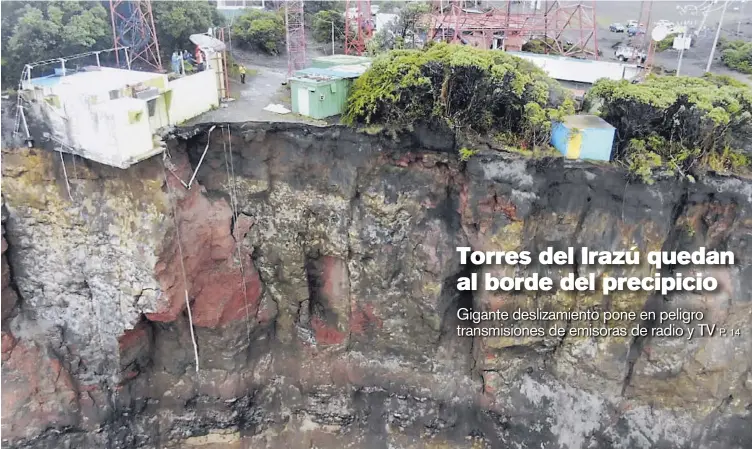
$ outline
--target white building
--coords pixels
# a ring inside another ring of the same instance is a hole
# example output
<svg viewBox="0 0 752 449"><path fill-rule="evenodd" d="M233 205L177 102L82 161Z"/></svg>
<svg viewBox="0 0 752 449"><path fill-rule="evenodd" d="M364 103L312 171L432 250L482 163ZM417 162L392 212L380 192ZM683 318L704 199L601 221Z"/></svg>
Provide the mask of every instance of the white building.
<svg viewBox="0 0 752 449"><path fill-rule="evenodd" d="M552 78L559 80L580 83L592 84L599 79L604 78L615 80L632 80L641 74L642 69L634 64L579 59L565 56L553 55L546 55L524 52L514 52L510 51L509 54L528 60L543 70Z"/></svg>
<svg viewBox="0 0 752 449"><path fill-rule="evenodd" d="M70 74L58 69L55 75L27 79L22 82L21 101L24 119L40 128L43 135L61 151L71 153L108 165L124 168L161 152L162 148L156 134L164 127L178 124L218 106L220 98L219 79L216 69L222 64L212 64L214 68L170 81L165 74L92 66Z"/></svg>

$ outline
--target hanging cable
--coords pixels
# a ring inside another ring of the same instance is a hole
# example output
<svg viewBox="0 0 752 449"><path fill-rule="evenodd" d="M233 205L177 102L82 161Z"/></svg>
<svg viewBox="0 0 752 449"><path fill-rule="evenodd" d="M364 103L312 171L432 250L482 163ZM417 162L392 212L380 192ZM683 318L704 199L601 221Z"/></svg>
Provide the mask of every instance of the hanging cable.
<svg viewBox="0 0 752 449"><path fill-rule="evenodd" d="M63 153L60 149L59 152L63 170L66 186L69 197L72 202L74 200L73 199L68 178L64 160Z"/></svg>
<svg viewBox="0 0 752 449"><path fill-rule="evenodd" d="M226 126L228 138L226 140L225 129L223 127L223 152L225 159L225 163L228 181L228 186L230 189L230 199L233 223L237 226L237 219L238 215L237 208L237 202L235 177L231 143L231 133L229 125ZM249 342L251 335L251 328L249 314L249 306L245 274L240 247L240 242L236 241L236 254L239 264L239 268L241 276L241 283L244 299L245 315L247 331L247 335ZM229 149L230 155L229 159L230 163L228 166L227 146L226 142L229 141ZM232 179L230 171L232 169Z"/></svg>
<svg viewBox="0 0 752 449"><path fill-rule="evenodd" d="M187 283L187 278L185 269L184 258L178 221L176 208L172 200L172 194L167 175L167 170L165 165L163 162L163 170L164 180L167 187L168 199L170 203L173 216L174 225L176 230L180 261L181 268L184 286L185 303L189 320L190 333L194 352L196 373L199 373L199 362L197 342L195 335L191 309L189 299Z"/></svg>

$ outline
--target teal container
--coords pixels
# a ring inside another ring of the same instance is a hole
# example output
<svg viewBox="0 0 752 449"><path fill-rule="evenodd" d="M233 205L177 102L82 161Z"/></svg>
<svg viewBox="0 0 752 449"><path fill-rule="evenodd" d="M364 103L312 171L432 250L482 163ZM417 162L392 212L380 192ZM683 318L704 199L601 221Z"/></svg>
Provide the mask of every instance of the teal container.
<svg viewBox="0 0 752 449"><path fill-rule="evenodd" d="M570 159L583 159L609 161L611 157L611 153L615 135L615 128L599 117L591 115L575 115L563 117L561 121L554 124L552 128L551 144L565 156Z"/></svg>
<svg viewBox="0 0 752 449"><path fill-rule="evenodd" d="M347 97L352 80L338 77L300 77L294 77L289 80L291 89L292 109L295 113L316 119L321 119L342 114L345 108Z"/></svg>

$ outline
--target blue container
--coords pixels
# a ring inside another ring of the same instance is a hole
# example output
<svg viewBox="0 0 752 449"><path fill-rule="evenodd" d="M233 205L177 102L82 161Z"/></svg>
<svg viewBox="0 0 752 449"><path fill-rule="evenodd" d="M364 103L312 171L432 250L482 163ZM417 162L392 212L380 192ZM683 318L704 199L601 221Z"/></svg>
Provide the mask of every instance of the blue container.
<svg viewBox="0 0 752 449"><path fill-rule="evenodd" d="M564 117L561 122L555 123L552 130L551 144L565 156L570 159L584 159L610 161L611 154L615 133L615 128L599 117L592 115L573 115Z"/></svg>

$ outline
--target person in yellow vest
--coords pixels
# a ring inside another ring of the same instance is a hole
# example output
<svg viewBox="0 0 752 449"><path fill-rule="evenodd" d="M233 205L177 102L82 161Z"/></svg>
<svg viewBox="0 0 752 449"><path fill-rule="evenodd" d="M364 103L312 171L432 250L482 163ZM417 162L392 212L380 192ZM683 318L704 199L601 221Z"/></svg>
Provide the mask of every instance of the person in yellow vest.
<svg viewBox="0 0 752 449"><path fill-rule="evenodd" d="M246 68L242 65L239 66L239 71L241 84L245 84L246 74Z"/></svg>

